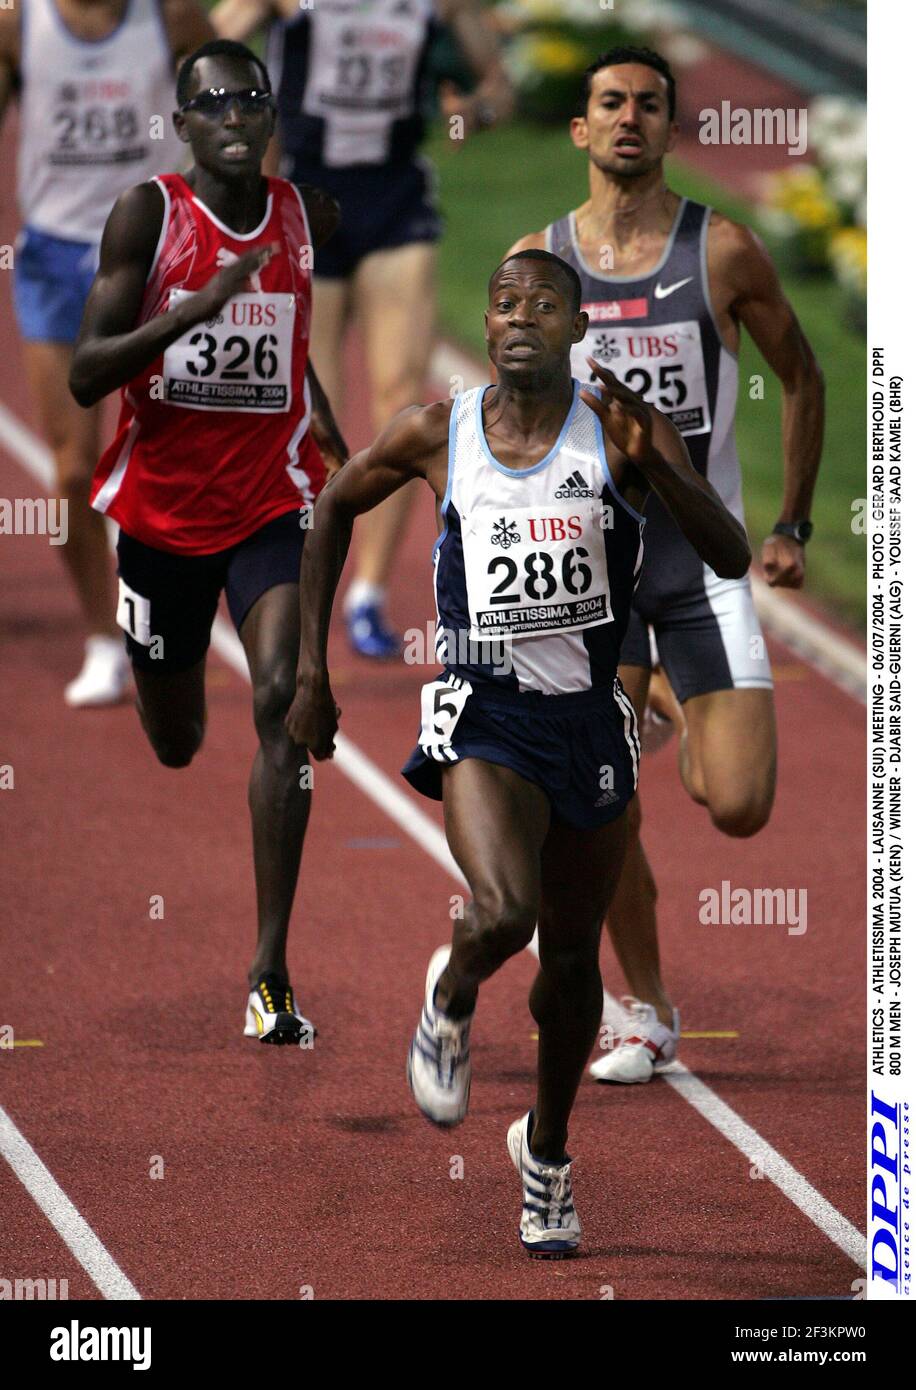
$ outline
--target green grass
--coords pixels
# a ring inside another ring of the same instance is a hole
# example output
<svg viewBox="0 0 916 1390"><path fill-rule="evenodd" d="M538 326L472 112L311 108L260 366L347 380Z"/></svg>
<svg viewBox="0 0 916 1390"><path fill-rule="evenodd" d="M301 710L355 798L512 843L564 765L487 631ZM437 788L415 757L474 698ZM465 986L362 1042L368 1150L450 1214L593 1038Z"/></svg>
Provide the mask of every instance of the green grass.
<svg viewBox="0 0 916 1390"><path fill-rule="evenodd" d="M476 355L482 356L486 280L508 247L523 233L538 230L583 201L586 195L586 166L562 129L514 125L456 148L439 132L430 139L427 151L439 170L441 199L447 222L441 257L440 314L443 331ZM824 453L813 513L816 531L807 553L809 590L847 619L865 627L865 540L851 532L852 502L865 494L865 340L843 324L841 291L829 280L783 275L783 284L823 367L827 381L827 423ZM748 528L755 545L768 533L780 510L782 489L779 383L745 333L740 360L742 382L759 373L764 377L764 400L750 400L748 388L739 394L737 436L743 471ZM745 222L755 223L752 208L721 186L699 176L685 166L671 160L668 177L673 188Z"/></svg>

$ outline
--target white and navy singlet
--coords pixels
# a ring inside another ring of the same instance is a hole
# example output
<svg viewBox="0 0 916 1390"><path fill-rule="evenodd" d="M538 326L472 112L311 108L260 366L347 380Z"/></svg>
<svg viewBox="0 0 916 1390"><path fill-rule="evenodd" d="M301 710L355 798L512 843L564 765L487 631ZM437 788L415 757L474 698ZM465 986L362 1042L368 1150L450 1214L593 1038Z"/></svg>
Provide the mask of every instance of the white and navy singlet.
<svg viewBox="0 0 916 1390"><path fill-rule="evenodd" d="M573 380L570 410L554 447L537 464L522 470L508 469L492 455L482 421L487 386L464 392L455 400L450 419L448 485L441 509L444 525L433 552L437 612L436 653L444 674L422 689L419 743L403 774L424 795L441 797L441 766L471 757L508 767L544 790L558 819L579 829L593 829L620 815L634 791L638 776L639 748L635 716L616 678L619 653L641 564L643 518L619 494L609 469L599 419L580 398L581 383Z"/></svg>
<svg viewBox="0 0 916 1390"><path fill-rule="evenodd" d="M442 509L444 527L434 550L437 644L446 668L470 682L502 685L505 689L558 695L614 684L619 651L642 558L642 518L618 493L608 468L600 422L579 396L580 384L575 381L572 404L558 440L544 459L526 470L507 469L495 459L486 440L483 423L484 386L461 394L454 403L450 426L448 486ZM477 650L462 651L462 634Z"/></svg>

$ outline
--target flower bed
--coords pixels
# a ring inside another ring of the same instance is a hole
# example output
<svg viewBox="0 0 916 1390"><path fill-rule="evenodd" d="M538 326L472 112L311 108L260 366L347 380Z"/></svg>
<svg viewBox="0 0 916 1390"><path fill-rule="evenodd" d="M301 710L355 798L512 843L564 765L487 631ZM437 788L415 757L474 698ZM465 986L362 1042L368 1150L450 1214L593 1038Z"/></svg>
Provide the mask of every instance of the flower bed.
<svg viewBox="0 0 916 1390"><path fill-rule="evenodd" d="M866 284L867 215L866 192L866 110L861 103L837 97L814 98L809 108L808 139L815 162L773 176L764 222L776 257L788 270L811 275L833 274L843 290L850 324L864 332Z"/></svg>

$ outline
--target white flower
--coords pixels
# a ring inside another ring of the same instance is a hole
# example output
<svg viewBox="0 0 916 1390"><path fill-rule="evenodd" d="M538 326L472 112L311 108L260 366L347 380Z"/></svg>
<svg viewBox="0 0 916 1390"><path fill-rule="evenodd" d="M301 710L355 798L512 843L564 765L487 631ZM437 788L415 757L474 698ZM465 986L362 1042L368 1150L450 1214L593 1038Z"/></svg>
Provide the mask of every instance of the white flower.
<svg viewBox="0 0 916 1390"><path fill-rule="evenodd" d="M826 178L826 186L831 196L837 201L844 204L857 204L865 192L866 180L865 164L852 163L845 166L837 166L827 171Z"/></svg>
<svg viewBox="0 0 916 1390"><path fill-rule="evenodd" d="M614 14L626 27L637 30L654 31L674 30L688 27L687 16L682 8L665 0L615 0Z"/></svg>

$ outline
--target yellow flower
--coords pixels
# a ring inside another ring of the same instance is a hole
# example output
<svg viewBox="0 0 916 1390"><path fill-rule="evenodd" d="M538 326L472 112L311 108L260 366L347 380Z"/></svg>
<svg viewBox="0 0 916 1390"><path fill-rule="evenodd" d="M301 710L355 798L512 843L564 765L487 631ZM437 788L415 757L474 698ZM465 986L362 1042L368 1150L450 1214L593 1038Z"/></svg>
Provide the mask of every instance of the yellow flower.
<svg viewBox="0 0 916 1390"><path fill-rule="evenodd" d="M582 46L559 37L543 37L535 39L531 46L530 54L531 60L538 70L546 74L562 75L580 71L587 61L587 54Z"/></svg>
<svg viewBox="0 0 916 1390"><path fill-rule="evenodd" d="M865 227L849 227L837 230L830 238L829 249L830 259L840 283L864 295L867 277L867 233Z"/></svg>

